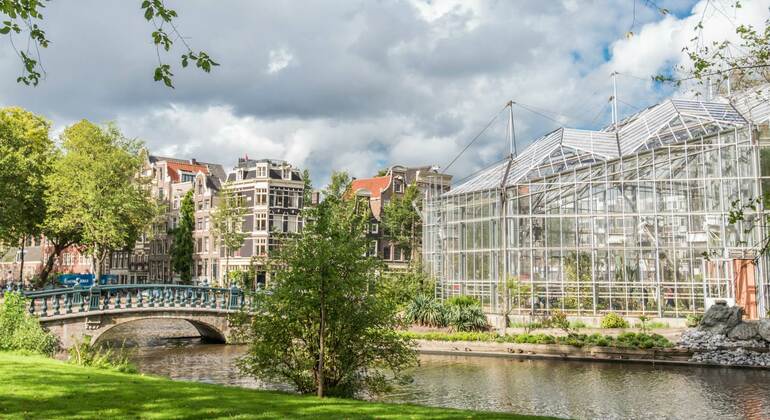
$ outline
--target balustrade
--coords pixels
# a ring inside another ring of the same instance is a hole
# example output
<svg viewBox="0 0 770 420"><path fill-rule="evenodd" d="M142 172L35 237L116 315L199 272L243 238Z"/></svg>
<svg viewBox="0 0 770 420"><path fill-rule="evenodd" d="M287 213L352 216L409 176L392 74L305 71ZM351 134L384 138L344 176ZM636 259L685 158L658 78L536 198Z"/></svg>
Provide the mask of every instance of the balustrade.
<svg viewBox="0 0 770 420"><path fill-rule="evenodd" d="M248 296L237 288L216 288L197 286L169 285L121 285L95 286L89 289L73 288L26 292L29 303L28 312L42 318L78 313L103 312L117 310L139 310L149 308L163 308L179 310L190 308L218 311L235 311L247 304Z"/></svg>

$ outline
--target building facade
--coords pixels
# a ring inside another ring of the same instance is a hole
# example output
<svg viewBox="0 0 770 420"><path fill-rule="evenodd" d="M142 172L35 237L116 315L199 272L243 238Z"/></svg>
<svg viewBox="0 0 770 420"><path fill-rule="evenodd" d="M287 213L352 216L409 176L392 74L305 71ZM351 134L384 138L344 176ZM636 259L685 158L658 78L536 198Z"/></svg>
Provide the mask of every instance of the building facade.
<svg viewBox="0 0 770 420"><path fill-rule="evenodd" d="M380 258L392 269L406 269L414 255L420 255L420 244L422 240L422 232L416 232L418 239L416 243L418 249L412 250L389 237L382 224L383 210L394 197L403 197L407 187L411 185L416 185L420 193L431 197L449 191L451 184L451 175L440 173L433 167L428 166L418 167L407 167L399 165L394 165L387 169L383 175L369 178L354 179L351 184L351 191L356 197L365 198L369 203L371 218L367 234L371 242L371 254ZM417 208L418 214L423 212ZM418 207L418 202L413 204Z"/></svg>
<svg viewBox="0 0 770 420"><path fill-rule="evenodd" d="M267 159L255 160L241 157L232 171L228 172L226 179L227 188L231 188L240 198L239 202L245 207L242 226L242 231L246 236L240 249L228 255L225 249L219 248L219 267L220 279L224 278L224 273L236 271L254 274L254 287L264 286L269 281L268 254L279 246L285 235L301 231L303 224L301 210L304 205L304 181L299 169L284 161Z"/></svg>
<svg viewBox="0 0 770 420"><path fill-rule="evenodd" d="M424 254L425 269L437 279L437 295L444 297L461 294L478 297L488 312L500 314L544 314L559 310L573 315L594 316L613 311L628 316L680 317L702 313L716 299L726 299L742 306L750 318L763 317L768 307L767 258L757 253L764 236L765 203L760 202L756 211L747 209L745 221L730 222L731 209L769 193L770 155L767 121L770 108L751 103L742 97L710 103L686 100L670 100L651 107L599 132L561 128L536 140L521 153L495 165L429 202Z"/></svg>

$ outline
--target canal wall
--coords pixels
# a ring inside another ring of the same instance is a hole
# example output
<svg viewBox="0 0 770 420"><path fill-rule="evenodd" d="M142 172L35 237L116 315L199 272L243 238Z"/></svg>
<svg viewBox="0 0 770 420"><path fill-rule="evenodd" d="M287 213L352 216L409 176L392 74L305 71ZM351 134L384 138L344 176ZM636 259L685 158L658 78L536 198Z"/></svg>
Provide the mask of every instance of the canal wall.
<svg viewBox="0 0 770 420"><path fill-rule="evenodd" d="M528 359L549 359L587 361L616 362L635 362L639 363L664 364L700 365L704 363L695 363L689 361L693 353L687 349L674 348L670 349L636 349L592 346L588 347L578 347L566 345L550 344L526 344L468 341L451 341L415 340L417 352L428 354L460 355L469 356L485 356Z"/></svg>

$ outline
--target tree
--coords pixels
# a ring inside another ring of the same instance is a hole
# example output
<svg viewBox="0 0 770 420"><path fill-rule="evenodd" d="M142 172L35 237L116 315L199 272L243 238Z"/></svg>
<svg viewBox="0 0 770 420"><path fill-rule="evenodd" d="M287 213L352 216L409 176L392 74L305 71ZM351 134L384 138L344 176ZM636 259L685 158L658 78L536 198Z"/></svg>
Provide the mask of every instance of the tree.
<svg viewBox="0 0 770 420"><path fill-rule="evenodd" d="M402 369L414 362L415 356L409 341L396 334L395 330L400 324L395 301L379 291L377 279L381 264L376 258L367 256L368 241L363 228L368 220L368 208L342 197L351 181L346 174L335 173L327 189L324 201L303 211L306 223L302 231L287 238L276 255L276 272L268 292L257 296L259 314L251 320L249 351L240 364L244 372L258 377L291 381L301 393L316 393L320 398L326 395L351 396L362 389L375 392L386 386L389 380L399 376ZM387 377L385 372L393 372L393 377Z"/></svg>
<svg viewBox="0 0 770 420"><path fill-rule="evenodd" d="M312 180L308 169L304 169L302 174L303 186L303 206L309 206L312 201L312 191L313 193Z"/></svg>
<svg viewBox="0 0 770 420"><path fill-rule="evenodd" d="M180 219L178 227L173 230L173 242L171 252L173 270L180 275L183 284L190 284L192 277L194 242L193 236L194 224L194 214L193 191L191 188L185 195L182 201L180 211Z"/></svg>
<svg viewBox="0 0 770 420"><path fill-rule="evenodd" d="M389 203L384 206L382 219L385 230L385 234L395 241L398 245L410 251L410 260L415 261L419 255L419 251L422 228L421 218L416 209L416 204L421 197L419 188L415 184L411 184L405 190L403 196L394 196Z"/></svg>
<svg viewBox="0 0 770 420"><path fill-rule="evenodd" d="M652 80L680 85L685 81L694 81L701 85L707 82L714 83L718 91L724 91L728 82L733 90L741 90L762 83L770 82L770 20L766 20L763 28L757 29L751 25L739 24L734 27L739 40L737 45L727 39L708 42L703 37L704 21L709 7L724 15L720 5L707 3L701 18L694 28L694 35L690 44L683 48L689 59L689 64L674 67L672 74L665 75L661 74L654 76ZM734 1L730 7L738 10L742 7L740 1Z"/></svg>
<svg viewBox="0 0 770 420"><path fill-rule="evenodd" d="M17 79L18 83L36 86L45 73L40 61L39 48L47 48L50 43L44 30L39 24L43 19L41 9L45 8L45 2L41 0L1 0L0 5L0 13L4 14L6 19L2 21L0 28L0 35L7 35L22 63L22 73ZM168 87L173 88L171 66L161 60L161 48L168 53L177 39L182 42L185 51L180 57L181 65L184 69L192 61L200 69L207 73L211 71L212 67L219 65L204 51L194 51L186 41L184 36L179 32L173 21L179 16L176 11L166 6L164 0L144 0L141 4L145 19L153 25L155 30L150 34L156 49L158 60L158 65L154 70L153 77L155 81L161 81ZM18 51L13 43L13 35L26 35L27 40L23 42L27 47Z"/></svg>
<svg viewBox="0 0 770 420"><path fill-rule="evenodd" d="M228 284L229 273L229 258L231 254L239 249L243 245L246 236L242 231L243 217L245 213L245 209L242 205L240 196L236 194L231 186L225 185L219 194L219 199L216 207L212 214L212 222L215 239L224 250L226 262L225 267L225 283Z"/></svg>
<svg viewBox="0 0 770 420"><path fill-rule="evenodd" d="M86 253L92 257L95 276L99 279L104 259L113 251L132 247L157 213L157 209L150 198L145 179L140 176L143 163L139 155L141 143L124 137L114 125L100 126L84 120L66 128L61 137L64 154L55 164L49 183L57 186L56 199L49 199L49 213L58 217L58 229L80 230L79 241Z"/></svg>
<svg viewBox="0 0 770 420"><path fill-rule="evenodd" d="M43 118L17 107L0 109L0 175L0 237L0 241L10 245L19 245L21 252L21 260L19 276L23 282L24 254L24 246L28 238L39 235L46 212L46 207L44 199L45 185L44 179L50 172L54 154L54 145L49 136L50 123Z"/></svg>

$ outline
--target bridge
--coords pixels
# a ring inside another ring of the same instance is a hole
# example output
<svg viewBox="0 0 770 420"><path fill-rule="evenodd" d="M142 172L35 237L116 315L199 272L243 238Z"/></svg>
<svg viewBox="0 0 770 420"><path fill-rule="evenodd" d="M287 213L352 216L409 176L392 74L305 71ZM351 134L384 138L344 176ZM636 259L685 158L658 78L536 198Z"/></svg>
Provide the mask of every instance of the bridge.
<svg viewBox="0 0 770 420"><path fill-rule="evenodd" d="M90 288L68 288L29 292L24 293L29 302L29 313L38 316L41 325L58 337L63 348L68 348L87 336L91 336L91 343L95 344L103 334L116 326L135 321L149 319L182 319L194 326L202 337L210 341L226 343L230 334L229 315L236 313L250 304L250 298L237 288L220 288L163 284L95 286Z"/></svg>

